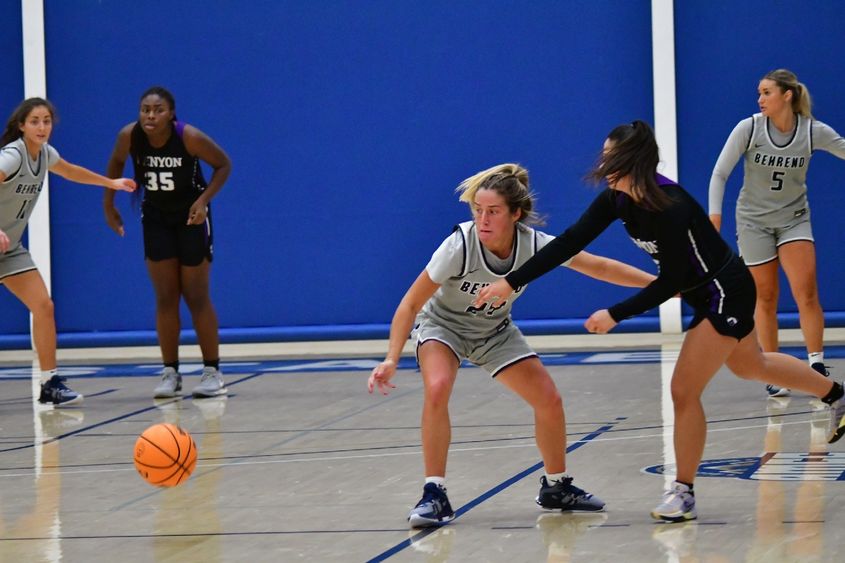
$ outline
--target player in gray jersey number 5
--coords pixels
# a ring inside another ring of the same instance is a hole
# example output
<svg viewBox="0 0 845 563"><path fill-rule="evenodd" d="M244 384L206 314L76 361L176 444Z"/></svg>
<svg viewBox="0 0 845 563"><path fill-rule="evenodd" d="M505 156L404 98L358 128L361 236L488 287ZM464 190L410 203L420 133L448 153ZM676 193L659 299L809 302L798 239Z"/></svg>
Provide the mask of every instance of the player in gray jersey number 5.
<svg viewBox="0 0 845 563"><path fill-rule="evenodd" d="M31 311L33 337L41 372L41 388L39 402L46 405L65 406L81 403L83 396L69 389L57 372L56 355L56 329L53 303L45 284L28 251L21 243L22 236L41 191L48 170L74 182L105 187L111 190L133 191L136 185L133 180L125 178L110 179L61 159L56 149L48 144L55 119L55 110L50 102L42 98L30 98L23 101L9 118L0 140L0 281Z"/></svg>
<svg viewBox="0 0 845 563"><path fill-rule="evenodd" d="M392 319L387 356L372 372L367 385L371 394L376 387L385 395L395 386L391 383L404 345L415 322L416 354L425 387L421 429L425 474L423 497L407 517L412 527L439 526L455 518L446 494L445 475L451 432L448 404L461 361L468 358L526 401L534 409L536 441L545 469L537 504L546 509L569 511L602 511L604 502L573 485L565 471L566 430L562 400L552 379L509 316L512 304L524 288L510 299L475 308L472 303L478 291L524 263L553 237L527 226L538 221L526 170L515 164L503 164L481 172L463 181L459 187L460 199L470 205L473 220L462 224L444 241L402 299ZM581 252L563 265L592 277L625 286L642 287L653 281L654 276L617 261Z"/></svg>
<svg viewBox="0 0 845 563"><path fill-rule="evenodd" d="M779 288L778 275L779 265L783 267L799 312L799 319L808 354L808 363L818 372L827 375L823 352L824 317L818 294L815 245L811 227L811 216L805 181L811 156L815 150L823 150L845 160L845 140L828 125L813 119L809 92L791 71L780 69L769 73L760 80L758 87L760 112L743 120L734 128L721 152L710 179L709 196L709 217L718 230L721 226L722 206L727 178L740 158L744 157L743 182L736 204L737 241L741 255L754 278L757 294L755 322L761 347L766 352L778 351L778 329L777 312ZM789 389L768 385L766 390L773 396L789 395Z"/></svg>

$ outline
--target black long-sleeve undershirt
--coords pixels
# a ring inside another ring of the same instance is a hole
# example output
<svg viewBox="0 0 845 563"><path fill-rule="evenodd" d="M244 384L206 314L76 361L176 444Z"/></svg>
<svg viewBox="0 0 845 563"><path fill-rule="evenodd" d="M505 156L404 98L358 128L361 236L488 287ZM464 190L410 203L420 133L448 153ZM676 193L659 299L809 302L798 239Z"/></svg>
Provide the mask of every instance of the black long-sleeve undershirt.
<svg viewBox="0 0 845 563"><path fill-rule="evenodd" d="M632 241L649 254L658 265L659 275L654 281L634 295L608 308L611 317L617 322L642 313L659 305L677 293L698 287L713 277L733 254L731 250L712 225L702 207L684 189L664 178L658 177L660 186L671 199L671 204L662 211L649 211L639 206L625 193L610 189L603 190L577 221L517 270L507 275L506 279L513 288L520 287L541 276L582 250L617 219L621 219Z"/></svg>

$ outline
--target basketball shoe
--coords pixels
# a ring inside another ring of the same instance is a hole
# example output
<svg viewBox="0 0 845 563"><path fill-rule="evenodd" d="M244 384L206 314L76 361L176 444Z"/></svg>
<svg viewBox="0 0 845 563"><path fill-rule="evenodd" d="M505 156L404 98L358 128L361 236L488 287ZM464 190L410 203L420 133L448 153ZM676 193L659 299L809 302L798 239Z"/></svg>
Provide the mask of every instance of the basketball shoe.
<svg viewBox="0 0 845 563"><path fill-rule="evenodd" d="M410 512L408 518L411 527L420 528L440 526L446 524L454 519L454 513L446 494L446 490L434 483L425 483L423 490L423 495L421 499L417 504Z"/></svg>
<svg viewBox="0 0 845 563"><path fill-rule="evenodd" d="M842 397L830 405L830 422L828 436L828 443L833 443L838 441L845 433L845 397Z"/></svg>
<svg viewBox="0 0 845 563"><path fill-rule="evenodd" d="M663 493L663 501L656 508L652 510L651 515L654 519L672 522L681 522L697 519L694 494L690 492L689 487L681 483L675 482L672 488Z"/></svg>
<svg viewBox="0 0 845 563"><path fill-rule="evenodd" d="M811 364L811 368L813 369L825 377L829 377L830 373L827 366L820 362L816 362Z"/></svg>
<svg viewBox="0 0 845 563"><path fill-rule="evenodd" d="M176 396L182 389L182 381L181 376L173 367L164 367L161 373L161 380L159 384L154 390L154 398L171 398Z"/></svg>
<svg viewBox="0 0 845 563"><path fill-rule="evenodd" d="M788 397L791 393L790 389L786 388L782 388L772 384L766 384L766 390L769 397Z"/></svg>
<svg viewBox="0 0 845 563"><path fill-rule="evenodd" d="M213 367L209 366L204 366L200 383L193 389L192 395L196 398L201 398L214 397L227 394L227 390L224 384L221 372Z"/></svg>
<svg viewBox="0 0 845 563"><path fill-rule="evenodd" d="M605 503L597 497L573 485L571 476L558 481L548 482L544 474L540 480L541 486L535 502L541 507L548 510L559 510L567 512L598 512L604 509Z"/></svg>
<svg viewBox="0 0 845 563"><path fill-rule="evenodd" d="M54 374L51 378L41 384L40 393L38 402L43 405L51 404L55 407L62 407L79 404L83 401L84 396L69 389L64 383L67 379Z"/></svg>

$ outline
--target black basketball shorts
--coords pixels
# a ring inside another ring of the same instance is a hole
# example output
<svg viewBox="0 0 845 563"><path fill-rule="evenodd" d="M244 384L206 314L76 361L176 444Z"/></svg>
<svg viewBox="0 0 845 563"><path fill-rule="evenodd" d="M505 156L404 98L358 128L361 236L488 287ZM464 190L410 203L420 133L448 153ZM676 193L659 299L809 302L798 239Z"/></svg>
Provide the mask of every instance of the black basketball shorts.
<svg viewBox="0 0 845 563"><path fill-rule="evenodd" d="M756 288L752 277L747 267L739 257L734 256L731 261L714 279L691 291L682 294L683 300L693 307L694 315L689 328L694 328L705 318L709 320L718 333L739 340L750 334L754 327L754 314L756 302Z"/></svg>
<svg viewBox="0 0 845 563"><path fill-rule="evenodd" d="M208 215L204 223L199 225L187 225L188 215L188 210L173 212L166 212L147 204L143 206L142 220L145 258L154 261L176 258L182 266L198 266L206 259L211 263L213 255L212 234L212 221L210 207Z"/></svg>

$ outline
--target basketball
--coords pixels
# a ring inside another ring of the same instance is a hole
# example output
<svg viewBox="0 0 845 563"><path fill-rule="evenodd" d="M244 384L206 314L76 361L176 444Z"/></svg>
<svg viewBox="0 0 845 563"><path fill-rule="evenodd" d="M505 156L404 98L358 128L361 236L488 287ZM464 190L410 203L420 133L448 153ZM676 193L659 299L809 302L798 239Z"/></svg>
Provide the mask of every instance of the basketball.
<svg viewBox="0 0 845 563"><path fill-rule="evenodd" d="M194 441L189 433L180 427L170 423L160 423L149 427L138 437L134 449L134 464L141 477L152 485L162 487L171 487L181 484L187 480L196 466L197 458L197 450Z"/></svg>

